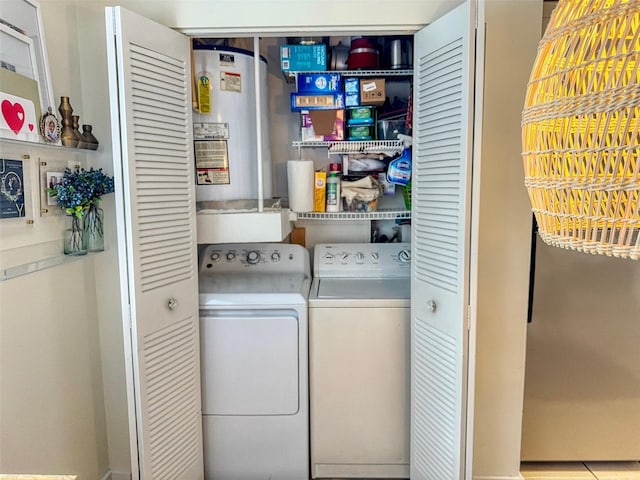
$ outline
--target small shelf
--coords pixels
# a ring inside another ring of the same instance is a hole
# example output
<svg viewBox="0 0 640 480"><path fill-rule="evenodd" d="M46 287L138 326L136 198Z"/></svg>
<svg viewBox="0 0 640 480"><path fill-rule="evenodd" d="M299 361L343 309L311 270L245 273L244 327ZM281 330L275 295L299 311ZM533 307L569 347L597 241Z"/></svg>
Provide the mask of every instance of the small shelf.
<svg viewBox="0 0 640 480"><path fill-rule="evenodd" d="M373 220L383 220L406 219L411 219L411 212L407 210L390 210L382 209L372 212L340 212L330 213L326 212L322 213L318 212L293 212L297 220L326 220L349 221L360 220L364 221Z"/></svg>
<svg viewBox="0 0 640 480"><path fill-rule="evenodd" d="M0 269L0 282L9 280L17 277L44 270L53 267L74 262L87 257L90 253L86 255L61 255L19 265L12 267Z"/></svg>
<svg viewBox="0 0 640 480"><path fill-rule="evenodd" d="M372 69L368 70L337 70L315 71L292 71L284 73L287 83L295 83L298 74L326 73L340 74L344 77L383 77L387 78L400 77L409 77L413 76L413 69Z"/></svg>
<svg viewBox="0 0 640 480"><path fill-rule="evenodd" d="M31 142L27 141L10 139L6 138L0 138L0 144L5 142L9 145L16 145L25 148L42 148L55 150L59 151L79 153L96 153L98 150L79 148L66 147L62 145L53 144L42 142Z"/></svg>
<svg viewBox="0 0 640 480"><path fill-rule="evenodd" d="M344 153L388 153L393 154L402 152L404 145L402 141L398 140L373 140L369 141L296 141L292 142L292 146L296 148L328 148L329 153L333 153L337 154Z"/></svg>

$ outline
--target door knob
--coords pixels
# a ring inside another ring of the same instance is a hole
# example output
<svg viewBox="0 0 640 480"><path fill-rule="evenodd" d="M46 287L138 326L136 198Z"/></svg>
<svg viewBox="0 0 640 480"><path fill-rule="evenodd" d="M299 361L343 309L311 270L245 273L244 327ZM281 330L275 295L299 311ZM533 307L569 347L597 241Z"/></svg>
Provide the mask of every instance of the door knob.
<svg viewBox="0 0 640 480"><path fill-rule="evenodd" d="M434 313L436 310L437 306L435 301L433 300L431 300L427 302L427 308L430 312Z"/></svg>
<svg viewBox="0 0 640 480"><path fill-rule="evenodd" d="M178 305L178 301L176 299L172 298L168 300L168 308L173 311L174 310L176 309Z"/></svg>

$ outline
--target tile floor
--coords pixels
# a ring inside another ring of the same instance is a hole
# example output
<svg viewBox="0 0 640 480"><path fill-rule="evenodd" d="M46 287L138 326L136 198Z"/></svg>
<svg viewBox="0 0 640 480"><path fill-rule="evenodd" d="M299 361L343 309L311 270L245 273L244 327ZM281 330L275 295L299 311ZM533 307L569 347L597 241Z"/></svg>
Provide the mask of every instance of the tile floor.
<svg viewBox="0 0 640 480"><path fill-rule="evenodd" d="M521 473L525 480L640 480L640 462L592 462L578 463L569 462L565 463L521 463Z"/></svg>

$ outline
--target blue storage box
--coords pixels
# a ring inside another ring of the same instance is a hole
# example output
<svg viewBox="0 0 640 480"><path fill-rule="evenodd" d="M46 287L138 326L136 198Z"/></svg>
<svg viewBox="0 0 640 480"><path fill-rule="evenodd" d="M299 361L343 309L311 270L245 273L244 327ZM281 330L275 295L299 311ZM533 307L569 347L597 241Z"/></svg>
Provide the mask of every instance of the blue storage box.
<svg viewBox="0 0 640 480"><path fill-rule="evenodd" d="M281 57L281 68L283 72L296 71L325 71L327 62L326 47L324 44L315 44L313 45L281 45L280 49Z"/></svg>
<svg viewBox="0 0 640 480"><path fill-rule="evenodd" d="M344 93L310 94L291 93L291 111L312 110L336 110L344 108Z"/></svg>
<svg viewBox="0 0 640 480"><path fill-rule="evenodd" d="M297 75L297 93L342 93L342 88L341 75L332 73L302 73Z"/></svg>

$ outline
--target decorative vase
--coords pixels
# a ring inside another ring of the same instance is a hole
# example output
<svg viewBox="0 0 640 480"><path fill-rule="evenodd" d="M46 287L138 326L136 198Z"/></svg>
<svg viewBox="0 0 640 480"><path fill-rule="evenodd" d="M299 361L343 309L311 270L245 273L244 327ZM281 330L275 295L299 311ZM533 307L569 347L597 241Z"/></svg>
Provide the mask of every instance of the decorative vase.
<svg viewBox="0 0 640 480"><path fill-rule="evenodd" d="M61 98L61 102L58 108L62 118L62 129L60 137L62 145L67 147L76 148L79 140L73 131L73 119L72 117L73 109L69 101L69 97L63 96Z"/></svg>
<svg viewBox="0 0 640 480"><path fill-rule="evenodd" d="M67 255L85 255L87 252L84 240L84 233L83 218L75 215L66 215L66 227L64 233L64 253Z"/></svg>
<svg viewBox="0 0 640 480"><path fill-rule="evenodd" d="M97 150L99 142L92 132L92 125L82 125L82 136L84 143L84 148L93 150Z"/></svg>
<svg viewBox="0 0 640 480"><path fill-rule="evenodd" d="M72 115L72 125L73 133L77 140L76 147L79 148L86 148L84 145L84 140L81 133L80 134L79 125L79 116L77 115Z"/></svg>
<svg viewBox="0 0 640 480"><path fill-rule="evenodd" d="M96 200L94 203L91 203L84 219L84 244L87 251L92 252L104 251L104 214L103 210L99 205L99 201Z"/></svg>

